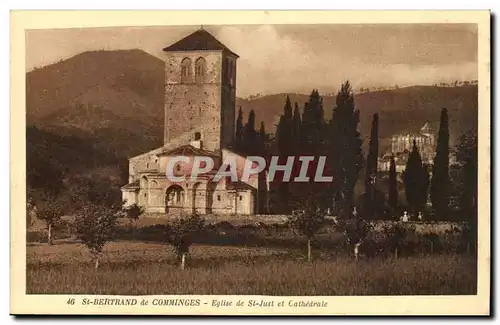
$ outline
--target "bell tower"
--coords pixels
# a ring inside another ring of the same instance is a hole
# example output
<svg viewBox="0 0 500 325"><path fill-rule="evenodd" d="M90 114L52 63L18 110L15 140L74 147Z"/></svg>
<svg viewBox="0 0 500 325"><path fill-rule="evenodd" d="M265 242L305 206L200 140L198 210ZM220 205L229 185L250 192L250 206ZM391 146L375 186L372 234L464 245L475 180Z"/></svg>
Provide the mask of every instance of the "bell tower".
<svg viewBox="0 0 500 325"><path fill-rule="evenodd" d="M232 144L235 130L236 71L238 55L230 50L207 31L202 28L173 44L163 49L165 56L165 112L164 145L178 146L195 142L200 144L204 150L217 151Z"/></svg>

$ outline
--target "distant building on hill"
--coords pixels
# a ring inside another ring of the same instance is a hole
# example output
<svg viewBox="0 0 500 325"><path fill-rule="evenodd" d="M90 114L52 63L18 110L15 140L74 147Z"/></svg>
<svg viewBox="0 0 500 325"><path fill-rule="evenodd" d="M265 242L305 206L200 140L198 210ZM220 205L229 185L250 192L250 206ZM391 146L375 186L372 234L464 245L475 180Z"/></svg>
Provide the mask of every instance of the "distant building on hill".
<svg viewBox="0 0 500 325"><path fill-rule="evenodd" d="M408 157L413 147L413 142L415 141L423 162L428 165L432 165L434 159L436 139L435 132L427 121L420 129L418 133L411 132L407 132L393 135L391 138L391 151L386 153L378 159L378 166L380 171L389 171L390 167L390 158L394 155L396 167L396 172L401 173L405 168Z"/></svg>

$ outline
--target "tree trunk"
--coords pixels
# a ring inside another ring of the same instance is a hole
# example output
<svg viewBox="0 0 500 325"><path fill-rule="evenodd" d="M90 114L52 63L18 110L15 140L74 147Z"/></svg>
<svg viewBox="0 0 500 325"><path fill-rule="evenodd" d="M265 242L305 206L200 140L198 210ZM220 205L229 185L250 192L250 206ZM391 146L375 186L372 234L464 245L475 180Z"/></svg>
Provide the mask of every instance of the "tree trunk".
<svg viewBox="0 0 500 325"><path fill-rule="evenodd" d="M137 235L137 227L136 220L132 220L132 239L135 240Z"/></svg>
<svg viewBox="0 0 500 325"><path fill-rule="evenodd" d="M434 250L434 246L432 240L430 244L432 245L430 245L431 249L431 254L433 254Z"/></svg>
<svg viewBox="0 0 500 325"><path fill-rule="evenodd" d="M185 269L186 259L186 254L184 251L181 256L181 269L183 270Z"/></svg>
<svg viewBox="0 0 500 325"><path fill-rule="evenodd" d="M96 270L99 266L99 257L97 254L95 257L95 268Z"/></svg>
<svg viewBox="0 0 500 325"><path fill-rule="evenodd" d="M307 242L308 258L308 262L311 262L311 240L309 237Z"/></svg>
<svg viewBox="0 0 500 325"><path fill-rule="evenodd" d="M395 259L398 259L398 249L396 246L395 251Z"/></svg>
<svg viewBox="0 0 500 325"><path fill-rule="evenodd" d="M51 222L48 226L48 245L52 245L52 225Z"/></svg>

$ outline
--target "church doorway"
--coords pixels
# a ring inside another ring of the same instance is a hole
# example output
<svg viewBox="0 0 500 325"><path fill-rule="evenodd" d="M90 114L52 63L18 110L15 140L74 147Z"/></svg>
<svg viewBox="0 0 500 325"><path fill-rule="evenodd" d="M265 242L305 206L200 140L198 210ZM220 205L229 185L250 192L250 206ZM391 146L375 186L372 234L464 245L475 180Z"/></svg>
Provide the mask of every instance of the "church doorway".
<svg viewBox="0 0 500 325"><path fill-rule="evenodd" d="M184 206L185 198L185 194L184 190L181 186L177 185L172 185L166 190L165 199L165 208L167 213L172 212L177 210L181 211Z"/></svg>

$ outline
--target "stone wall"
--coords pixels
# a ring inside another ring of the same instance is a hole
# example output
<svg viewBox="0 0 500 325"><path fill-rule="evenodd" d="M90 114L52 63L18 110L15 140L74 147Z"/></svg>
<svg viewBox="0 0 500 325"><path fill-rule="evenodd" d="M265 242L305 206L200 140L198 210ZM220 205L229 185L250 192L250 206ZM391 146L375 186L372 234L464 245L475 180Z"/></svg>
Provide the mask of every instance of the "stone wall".
<svg viewBox="0 0 500 325"><path fill-rule="evenodd" d="M246 215L224 214L210 214L202 216L206 219L207 223L213 224L225 221L230 223L233 225L241 225L261 223L268 224L283 224L287 222L289 215ZM415 231L420 234L434 233L437 234L443 234L449 231L462 230L464 226L464 223L454 222L411 222L389 221L373 221L375 231L381 231L386 226L398 224L403 225L411 225L415 226ZM153 218L158 218L162 219L169 218L175 218L175 216L167 216L164 214L146 214L142 217ZM335 223L336 218L334 217L327 217Z"/></svg>
<svg viewBox="0 0 500 325"><path fill-rule="evenodd" d="M220 147L221 131L221 103L222 99L221 80L222 52L176 52L167 54L165 65L165 126L164 143L167 144L186 132L192 136L187 143L195 139L195 133L200 131L205 150L215 150ZM181 82L181 61L187 58L191 60L191 71L192 77L190 82ZM204 81L197 84L195 76L195 63L202 56L206 64Z"/></svg>

